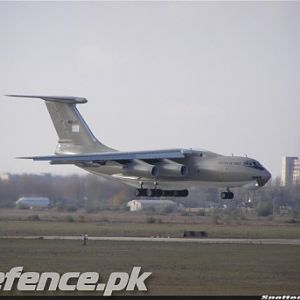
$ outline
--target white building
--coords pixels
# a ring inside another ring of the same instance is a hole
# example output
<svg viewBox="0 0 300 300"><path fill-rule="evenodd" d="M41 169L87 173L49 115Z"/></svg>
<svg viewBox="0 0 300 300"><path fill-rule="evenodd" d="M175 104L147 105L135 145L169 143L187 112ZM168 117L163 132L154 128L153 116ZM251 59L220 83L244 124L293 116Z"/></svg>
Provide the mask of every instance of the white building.
<svg viewBox="0 0 300 300"><path fill-rule="evenodd" d="M3 181L8 181L10 178L10 174L8 173L4 173L0 174L0 180Z"/></svg>
<svg viewBox="0 0 300 300"><path fill-rule="evenodd" d="M34 208L46 208L50 206L50 201L48 198L44 197L21 197L16 201L16 205L17 207Z"/></svg>
<svg viewBox="0 0 300 300"><path fill-rule="evenodd" d="M130 211L134 211L147 210L152 209L157 211L162 210L168 208L176 209L176 203L170 200L156 200L150 199L148 200L143 199L139 200L132 200L127 203L127 205L130 209Z"/></svg>
<svg viewBox="0 0 300 300"><path fill-rule="evenodd" d="M295 184L300 184L300 159L297 157L284 157L282 158L281 169L281 182L283 186L289 186Z"/></svg>

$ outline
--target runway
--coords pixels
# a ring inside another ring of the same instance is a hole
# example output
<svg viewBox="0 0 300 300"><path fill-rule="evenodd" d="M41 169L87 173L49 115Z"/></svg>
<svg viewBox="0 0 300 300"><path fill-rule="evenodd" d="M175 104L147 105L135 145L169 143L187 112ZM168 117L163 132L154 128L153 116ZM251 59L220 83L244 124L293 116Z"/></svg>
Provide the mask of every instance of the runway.
<svg viewBox="0 0 300 300"><path fill-rule="evenodd" d="M163 242L190 243L213 244L254 244L258 245L262 244L283 245L296 245L300 246L300 239L284 239L262 238L249 239L243 238L183 238L161 237L105 237L89 236L87 240L100 241L116 241L139 242ZM0 239L29 239L36 240L34 239L47 240L81 240L84 238L81 236L1 236Z"/></svg>

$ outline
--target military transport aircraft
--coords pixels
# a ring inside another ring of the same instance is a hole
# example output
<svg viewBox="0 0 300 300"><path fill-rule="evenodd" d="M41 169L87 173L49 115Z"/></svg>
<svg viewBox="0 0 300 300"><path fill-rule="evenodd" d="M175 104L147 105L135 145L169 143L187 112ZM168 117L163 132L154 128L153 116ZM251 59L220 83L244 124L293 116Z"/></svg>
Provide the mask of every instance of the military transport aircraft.
<svg viewBox="0 0 300 300"><path fill-rule="evenodd" d="M101 143L93 134L77 109L76 104L87 103L87 98L65 96L48 96L6 95L12 97L39 98L44 100L55 128L58 135L58 144L54 155L44 156L20 157L24 159L31 159L35 161L48 161L52 164L72 164L89 172L106 177L112 177L136 188L135 196L160 197L188 197L188 187L195 186L217 187L227 189L221 193L221 199L231 199L235 196L230 189L235 187L256 188L264 186L272 176L257 160L246 157L234 156L225 156L204 150L182 149L176 149L141 151L124 152L113 149Z"/></svg>

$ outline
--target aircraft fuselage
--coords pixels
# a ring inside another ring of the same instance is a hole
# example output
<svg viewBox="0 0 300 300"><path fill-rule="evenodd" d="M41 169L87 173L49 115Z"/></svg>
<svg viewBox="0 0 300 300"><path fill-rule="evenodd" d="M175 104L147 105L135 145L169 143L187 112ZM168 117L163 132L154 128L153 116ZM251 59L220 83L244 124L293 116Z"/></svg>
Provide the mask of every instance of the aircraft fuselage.
<svg viewBox="0 0 300 300"><path fill-rule="evenodd" d="M228 188L239 187L257 188L264 185L271 177L270 173L259 163L255 160L247 157L233 156L225 156L207 151L189 150L189 154L186 154L186 157L172 160L175 162L186 166L187 170L186 176L171 177L158 175L154 177L149 177L127 176L123 174L123 166L118 163L108 163L102 166L78 166L92 173L104 176L107 175L124 182L139 189L142 183L143 187L148 189L155 188L166 189L183 188L187 188L191 186L201 186L224 187ZM149 163L153 163L151 160Z"/></svg>

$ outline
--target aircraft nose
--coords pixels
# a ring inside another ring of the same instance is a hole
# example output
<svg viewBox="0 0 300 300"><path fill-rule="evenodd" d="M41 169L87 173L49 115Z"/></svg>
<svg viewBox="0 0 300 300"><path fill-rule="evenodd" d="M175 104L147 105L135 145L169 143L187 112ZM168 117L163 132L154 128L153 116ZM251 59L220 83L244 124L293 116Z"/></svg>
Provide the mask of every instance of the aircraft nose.
<svg viewBox="0 0 300 300"><path fill-rule="evenodd" d="M264 175L263 173L261 177L262 181L262 185L260 186L263 186L269 181L271 177L271 173L267 170L265 168L264 173Z"/></svg>
<svg viewBox="0 0 300 300"><path fill-rule="evenodd" d="M265 177L264 175L265 179L265 183L267 183L271 178L271 174L268 170L264 170L266 171Z"/></svg>
<svg viewBox="0 0 300 300"><path fill-rule="evenodd" d="M262 171L260 176L258 176L252 177L257 180L258 185L261 187L265 185L270 179L271 177L271 173L265 169L265 170Z"/></svg>

